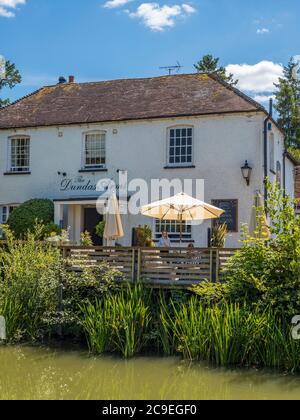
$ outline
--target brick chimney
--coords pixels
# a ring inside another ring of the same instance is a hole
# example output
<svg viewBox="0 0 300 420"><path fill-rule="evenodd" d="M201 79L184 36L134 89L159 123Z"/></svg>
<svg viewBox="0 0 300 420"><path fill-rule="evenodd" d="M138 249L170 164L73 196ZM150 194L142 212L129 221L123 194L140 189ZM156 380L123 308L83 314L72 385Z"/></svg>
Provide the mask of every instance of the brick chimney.
<svg viewBox="0 0 300 420"><path fill-rule="evenodd" d="M70 77L69 75L69 83L74 83L75 81L75 76L71 75Z"/></svg>

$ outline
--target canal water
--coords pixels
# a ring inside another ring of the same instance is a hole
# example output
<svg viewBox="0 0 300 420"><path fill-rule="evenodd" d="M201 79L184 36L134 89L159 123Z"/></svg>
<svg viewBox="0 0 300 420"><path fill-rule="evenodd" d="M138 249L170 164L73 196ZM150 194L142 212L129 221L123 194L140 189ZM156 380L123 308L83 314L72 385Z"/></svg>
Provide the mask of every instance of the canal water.
<svg viewBox="0 0 300 420"><path fill-rule="evenodd" d="M127 361L113 357L90 357L87 353L78 351L55 350L46 348L12 347L0 347L0 399L69 399L73 400L82 399L86 400L91 399L152 399L156 400L203 399L300 399L300 377L268 372L260 372L253 369L247 370L211 368L203 364L182 362L179 358L160 358L142 357Z"/></svg>

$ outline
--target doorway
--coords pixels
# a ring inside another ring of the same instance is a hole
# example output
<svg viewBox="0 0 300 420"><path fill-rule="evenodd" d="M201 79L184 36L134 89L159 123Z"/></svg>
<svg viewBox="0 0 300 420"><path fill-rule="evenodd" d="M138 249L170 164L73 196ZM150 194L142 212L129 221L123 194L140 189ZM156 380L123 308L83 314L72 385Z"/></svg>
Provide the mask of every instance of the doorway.
<svg viewBox="0 0 300 420"><path fill-rule="evenodd" d="M86 231L90 233L92 241L94 246L103 246L103 238L101 238L97 235L96 231L96 227L99 223L103 221L103 216L98 213L96 208L84 208L84 231Z"/></svg>

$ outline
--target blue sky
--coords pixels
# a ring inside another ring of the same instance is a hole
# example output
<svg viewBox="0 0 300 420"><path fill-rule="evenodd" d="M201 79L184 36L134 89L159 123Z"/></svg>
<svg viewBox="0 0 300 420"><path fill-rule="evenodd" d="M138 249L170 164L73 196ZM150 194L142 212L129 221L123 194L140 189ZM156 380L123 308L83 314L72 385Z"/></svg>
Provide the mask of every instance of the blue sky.
<svg viewBox="0 0 300 420"><path fill-rule="evenodd" d="M0 0L0 54L16 63L23 76L23 84L4 94L13 100L30 92L45 84L54 84L60 75L75 75L78 82L122 78L157 76L165 73L158 67L175 64L178 60L184 67L183 72L192 72L194 63L208 52L220 57L223 63L241 79L240 87L254 97L270 95L272 84L282 72L280 63L286 63L291 56L300 54L299 36L300 32L300 0L165 0L152 2L145 0L107 0Z"/></svg>

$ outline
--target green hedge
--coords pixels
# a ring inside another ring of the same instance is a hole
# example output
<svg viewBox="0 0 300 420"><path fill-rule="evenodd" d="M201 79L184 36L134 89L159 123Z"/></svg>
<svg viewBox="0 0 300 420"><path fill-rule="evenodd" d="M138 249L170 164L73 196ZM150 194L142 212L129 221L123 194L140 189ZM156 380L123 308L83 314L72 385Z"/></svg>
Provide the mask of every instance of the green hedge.
<svg viewBox="0 0 300 420"><path fill-rule="evenodd" d="M13 231L17 238L22 238L26 234L28 230L33 231L35 226L37 222L46 225L53 223L54 217L54 204L51 200L45 199L35 199L24 203L24 204L14 210L11 214L8 220L8 224L12 231Z"/></svg>

